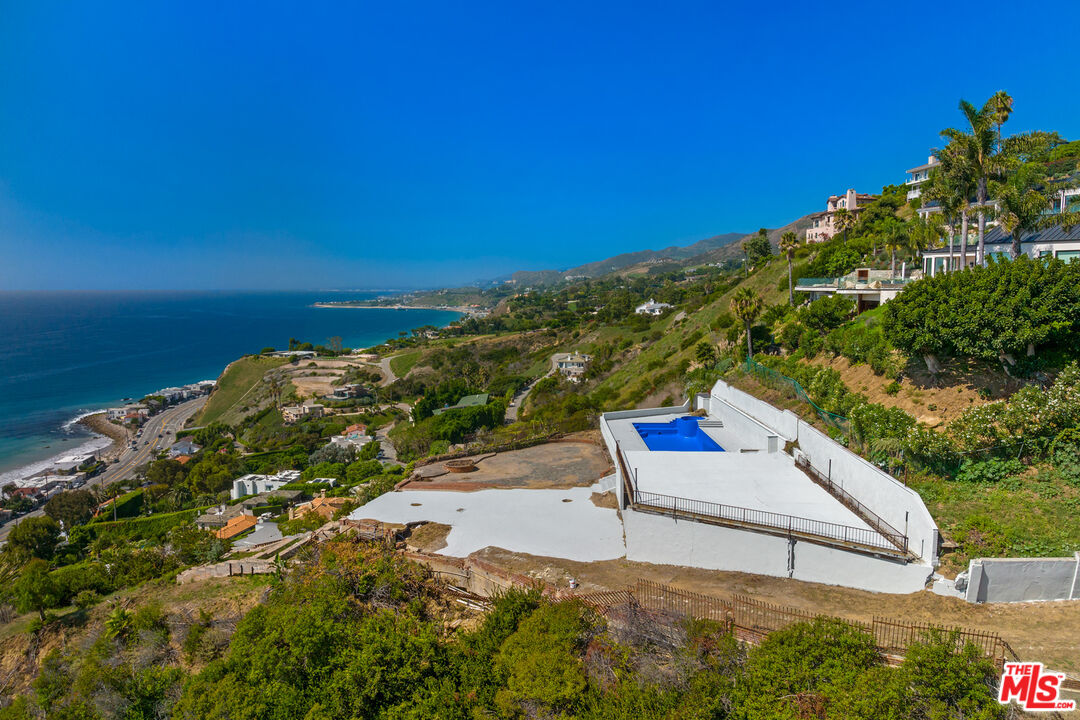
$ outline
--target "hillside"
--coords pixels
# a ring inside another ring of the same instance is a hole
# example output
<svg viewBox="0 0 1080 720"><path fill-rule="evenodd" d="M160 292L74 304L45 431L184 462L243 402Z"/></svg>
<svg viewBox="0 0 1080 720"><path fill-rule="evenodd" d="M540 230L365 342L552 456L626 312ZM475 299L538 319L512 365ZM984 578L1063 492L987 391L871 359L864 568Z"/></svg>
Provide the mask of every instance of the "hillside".
<svg viewBox="0 0 1080 720"><path fill-rule="evenodd" d="M701 240L687 246L672 246L659 250L646 250L624 253L604 259L587 263L561 271L553 270L516 272L510 277L518 285L535 285L550 284L568 277L584 276L589 277L597 277L645 263L655 262L663 259L684 260L700 257L710 252L727 246L747 236L742 233L725 233Z"/></svg>

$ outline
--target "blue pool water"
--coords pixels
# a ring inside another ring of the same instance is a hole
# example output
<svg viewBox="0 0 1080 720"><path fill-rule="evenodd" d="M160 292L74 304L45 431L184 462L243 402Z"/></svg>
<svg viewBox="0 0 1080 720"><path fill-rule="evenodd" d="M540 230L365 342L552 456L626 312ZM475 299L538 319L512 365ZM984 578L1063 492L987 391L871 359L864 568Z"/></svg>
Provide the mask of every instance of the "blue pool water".
<svg viewBox="0 0 1080 720"><path fill-rule="evenodd" d="M655 451L724 452L723 448L705 433L698 425L698 417L679 417L667 423L634 423L635 428L649 449Z"/></svg>

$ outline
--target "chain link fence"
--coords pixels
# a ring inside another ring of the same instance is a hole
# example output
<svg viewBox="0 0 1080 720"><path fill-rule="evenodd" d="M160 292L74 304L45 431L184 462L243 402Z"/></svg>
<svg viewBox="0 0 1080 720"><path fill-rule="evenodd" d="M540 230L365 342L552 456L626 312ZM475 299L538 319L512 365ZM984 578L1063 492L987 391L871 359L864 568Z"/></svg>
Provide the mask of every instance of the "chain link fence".
<svg viewBox="0 0 1080 720"><path fill-rule="evenodd" d="M743 365L745 370L767 386L793 395L810 406L826 426L834 428L846 435L850 435L850 423L848 419L842 416L823 409L814 402L799 382L759 363L748 356Z"/></svg>

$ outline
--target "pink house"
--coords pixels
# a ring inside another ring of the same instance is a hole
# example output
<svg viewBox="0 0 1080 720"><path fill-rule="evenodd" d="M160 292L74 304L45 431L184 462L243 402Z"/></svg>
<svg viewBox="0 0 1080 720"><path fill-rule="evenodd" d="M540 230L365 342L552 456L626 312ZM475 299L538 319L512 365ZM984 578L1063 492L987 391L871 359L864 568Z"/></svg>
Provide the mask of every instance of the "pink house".
<svg viewBox="0 0 1080 720"><path fill-rule="evenodd" d="M845 209L856 215L877 197L873 195L859 193L849 188L843 196L832 195L827 199L827 210L810 215L811 226L806 230L806 242L811 243L822 242L831 238L838 232L834 224L834 217L837 210Z"/></svg>

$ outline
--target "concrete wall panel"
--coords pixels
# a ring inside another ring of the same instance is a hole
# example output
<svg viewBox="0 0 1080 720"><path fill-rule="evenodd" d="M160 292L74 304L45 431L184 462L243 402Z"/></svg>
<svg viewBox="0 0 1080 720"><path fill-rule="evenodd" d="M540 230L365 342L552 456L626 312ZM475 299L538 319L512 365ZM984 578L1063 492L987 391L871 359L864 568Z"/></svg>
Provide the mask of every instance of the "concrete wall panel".
<svg viewBox="0 0 1080 720"><path fill-rule="evenodd" d="M973 559L969 566L966 599L970 602L1016 602L1077 599L1077 583L1080 576L1080 552L1071 558L985 558Z"/></svg>

